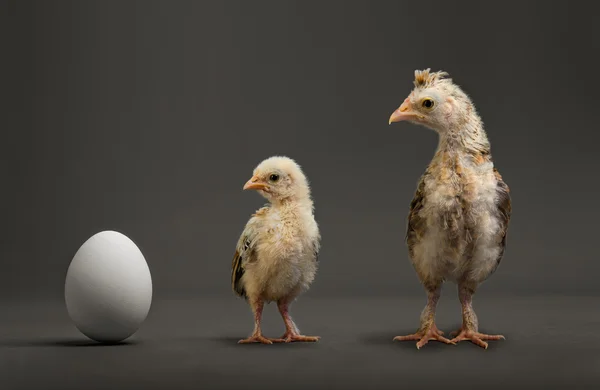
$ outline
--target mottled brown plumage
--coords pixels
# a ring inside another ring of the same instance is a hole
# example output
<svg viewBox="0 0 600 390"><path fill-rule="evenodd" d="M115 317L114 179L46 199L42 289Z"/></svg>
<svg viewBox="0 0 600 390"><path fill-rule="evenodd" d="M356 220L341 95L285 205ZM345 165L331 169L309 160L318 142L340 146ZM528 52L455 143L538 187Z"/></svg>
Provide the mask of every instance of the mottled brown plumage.
<svg viewBox="0 0 600 390"><path fill-rule="evenodd" d="M496 340L504 337L499 335L485 335L478 332L477 318L471 304L472 296L479 285L495 272L504 254L508 227L511 214L511 201L509 189L492 162L490 145L481 120L470 98L442 72L432 73L428 70L415 72L415 88L401 106L390 116L390 123L404 120L419 124L434 130L439 134L439 143L436 153L420 180L409 210L406 239L410 258L418 276L428 292L428 302L421 316L421 326L415 334L407 336L398 336L395 340L418 340L417 347L421 347L432 339L452 344L462 340L469 340L487 349L486 340ZM441 285L448 280L457 283L463 311L463 326L454 339L446 339L435 325L435 308L440 295Z"/></svg>

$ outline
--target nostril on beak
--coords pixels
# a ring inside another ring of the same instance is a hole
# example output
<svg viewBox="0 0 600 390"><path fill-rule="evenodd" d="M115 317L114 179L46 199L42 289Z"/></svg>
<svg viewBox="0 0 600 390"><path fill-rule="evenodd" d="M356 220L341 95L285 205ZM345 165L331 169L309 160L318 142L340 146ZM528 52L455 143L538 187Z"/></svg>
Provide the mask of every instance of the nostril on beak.
<svg viewBox="0 0 600 390"><path fill-rule="evenodd" d="M406 112L410 107L410 102L407 97L400 107L400 112Z"/></svg>

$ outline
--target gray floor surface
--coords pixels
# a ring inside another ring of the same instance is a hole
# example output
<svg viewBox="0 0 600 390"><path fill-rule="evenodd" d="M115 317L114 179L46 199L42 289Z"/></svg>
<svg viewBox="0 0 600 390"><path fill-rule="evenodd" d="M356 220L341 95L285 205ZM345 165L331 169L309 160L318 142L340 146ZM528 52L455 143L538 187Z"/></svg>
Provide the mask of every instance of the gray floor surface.
<svg viewBox="0 0 600 390"><path fill-rule="evenodd" d="M62 302L49 302L0 304L0 389L112 389L301 389L410 389L473 388L498 389L514 386L545 389L600 388L600 297L531 296L527 297L492 297L482 294L476 297L475 307L479 316L481 331L505 334L506 341L491 342L488 349L484 350L468 342L453 346L432 342L417 351L414 342L392 342L393 336L414 332L425 297L405 298L333 299L301 298L291 310L303 334L323 336L317 344L259 345L238 345L237 341L252 330L252 316L244 302L235 298L171 300L155 301L146 322L134 336L122 345L104 346L89 341L71 324ZM444 296L439 306L437 322L440 329L449 332L460 325L460 307L454 298ZM273 304L265 309L264 331L267 336L280 336L284 329Z"/></svg>

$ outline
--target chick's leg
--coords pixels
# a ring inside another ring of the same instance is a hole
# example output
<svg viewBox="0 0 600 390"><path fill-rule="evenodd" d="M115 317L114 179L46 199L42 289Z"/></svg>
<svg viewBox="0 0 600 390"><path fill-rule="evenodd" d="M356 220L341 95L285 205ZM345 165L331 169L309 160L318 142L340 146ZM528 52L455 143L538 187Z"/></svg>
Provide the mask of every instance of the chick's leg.
<svg viewBox="0 0 600 390"><path fill-rule="evenodd" d="M292 319L289 313L289 308L290 302L288 299L278 300L278 308L284 322L286 330L285 334L281 338L277 339L270 339L274 342L282 343L283 342L287 343L292 342L316 342L321 338L318 336L305 336L300 334L298 329L296 325Z"/></svg>
<svg viewBox="0 0 600 390"><path fill-rule="evenodd" d="M443 332L440 331L435 324L435 312L441 289L441 284L435 286L427 287L428 300L426 305L421 314L420 321L420 329L415 333L410 335L398 336L393 339L395 341L412 341L417 340L417 349L419 349L432 340L443 342L447 344L454 344L454 342L444 337L443 336Z"/></svg>
<svg viewBox="0 0 600 390"><path fill-rule="evenodd" d="M249 338L243 339L238 342L241 344L255 343L272 344L272 341L266 338L262 335L261 326L262 310L263 312L264 303L262 299L256 299L249 301L253 312L254 313L255 325L253 333Z"/></svg>
<svg viewBox="0 0 600 390"><path fill-rule="evenodd" d="M451 342L458 342L468 340L481 347L487 349L488 345L484 340L500 340L506 338L502 335L491 335L480 333L478 331L478 320L472 305L472 296L474 295L475 289L467 284L461 283L459 286L459 297L462 307L462 312L463 318L461 330L450 333L454 337Z"/></svg>

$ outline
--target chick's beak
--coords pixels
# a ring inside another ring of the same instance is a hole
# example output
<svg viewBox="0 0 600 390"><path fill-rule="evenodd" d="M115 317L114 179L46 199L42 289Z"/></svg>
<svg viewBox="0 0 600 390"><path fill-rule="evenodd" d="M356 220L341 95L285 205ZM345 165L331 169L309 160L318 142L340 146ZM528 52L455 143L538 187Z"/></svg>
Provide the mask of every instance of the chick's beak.
<svg viewBox="0 0 600 390"><path fill-rule="evenodd" d="M255 174L251 179L246 182L243 188L243 190L251 190L249 189L258 190L262 190L266 188L267 186L265 183L261 182L259 178Z"/></svg>
<svg viewBox="0 0 600 390"><path fill-rule="evenodd" d="M423 119L423 116L419 115L413 111L412 106L409 99L407 98L398 109L394 111L391 115L389 119L389 124L395 122L411 120L419 119Z"/></svg>

